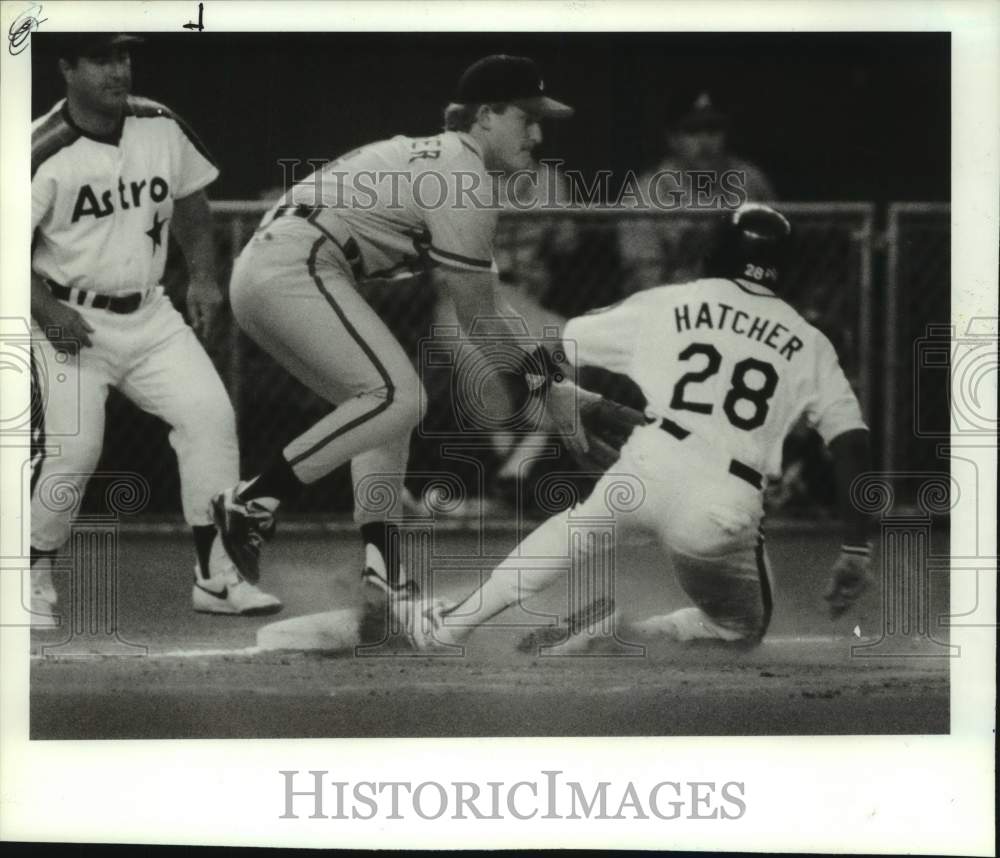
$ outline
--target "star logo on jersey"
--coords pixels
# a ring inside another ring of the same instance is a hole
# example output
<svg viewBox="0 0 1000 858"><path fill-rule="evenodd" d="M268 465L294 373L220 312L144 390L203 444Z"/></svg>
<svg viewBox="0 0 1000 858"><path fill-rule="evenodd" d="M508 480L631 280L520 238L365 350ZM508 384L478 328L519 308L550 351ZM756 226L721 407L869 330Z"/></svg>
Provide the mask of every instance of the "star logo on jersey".
<svg viewBox="0 0 1000 858"><path fill-rule="evenodd" d="M153 254L159 249L162 243L162 232L163 228L166 224L168 219L160 220L158 211L154 211L154 219L153 224L149 230L147 230L145 234L150 237L153 243Z"/></svg>

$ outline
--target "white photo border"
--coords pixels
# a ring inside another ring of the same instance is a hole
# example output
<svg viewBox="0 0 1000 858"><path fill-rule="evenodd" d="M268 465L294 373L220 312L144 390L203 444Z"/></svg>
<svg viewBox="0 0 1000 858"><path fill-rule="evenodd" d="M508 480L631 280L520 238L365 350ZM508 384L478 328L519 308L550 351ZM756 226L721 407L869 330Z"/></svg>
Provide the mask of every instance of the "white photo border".
<svg viewBox="0 0 1000 858"><path fill-rule="evenodd" d="M70 741L28 742L28 629L0 628L0 838L10 840L407 848L600 847L693 850L993 854L995 684L995 627L951 630L951 642L963 646L951 672L951 734L947 736L578 739ZM481 30L486 21L508 30L839 31L944 30L952 32L952 321L961 333L972 318L992 319L996 331L1000 162L1000 6L987 2L738 2L459 2L396 2L278 3L206 1L204 14L211 30L352 30ZM579 820L473 821L280 819L284 798L281 770L329 770L331 780L538 780L545 769L582 781L743 781L748 811L738 820ZM30 81L30 49L17 56L1 52L0 161L0 317L27 319ZM44 5L45 29L56 30L172 31L197 16L197 2L4 2L1 14L4 28L31 5ZM953 555L995 546L995 448L975 453L982 479L979 522L956 516L950 525ZM0 449L5 510L19 510L24 450ZM24 521L4 520L0 556L16 554ZM952 605L973 604L970 576L952 575ZM3 604L18 603L18 576L0 575ZM14 405L28 402L27 384L2 393ZM976 525L993 533L993 540L976 542Z"/></svg>

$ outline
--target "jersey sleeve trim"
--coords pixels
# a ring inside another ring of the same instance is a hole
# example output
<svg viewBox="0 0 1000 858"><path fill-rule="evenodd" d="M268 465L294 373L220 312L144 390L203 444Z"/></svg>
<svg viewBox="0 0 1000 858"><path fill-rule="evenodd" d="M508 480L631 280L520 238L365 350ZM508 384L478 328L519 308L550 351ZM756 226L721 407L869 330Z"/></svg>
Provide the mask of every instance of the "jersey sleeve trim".
<svg viewBox="0 0 1000 858"><path fill-rule="evenodd" d="M481 260L446 251L432 245L427 252L430 256L440 263L457 267L470 268L477 270L490 270L493 265L492 260Z"/></svg>
<svg viewBox="0 0 1000 858"><path fill-rule="evenodd" d="M466 132L451 132L458 140L463 148L472 154L478 161L483 162L484 160L482 152L478 147L478 143Z"/></svg>
<svg viewBox="0 0 1000 858"><path fill-rule="evenodd" d="M33 178L42 164L63 149L73 144L81 136L76 129L66 122L61 112L56 111L32 132L31 165L31 177Z"/></svg>
<svg viewBox="0 0 1000 858"><path fill-rule="evenodd" d="M176 192L175 199L179 200L184 199L204 189L218 178L219 174L219 170L213 166L208 172L191 183L181 188Z"/></svg>
<svg viewBox="0 0 1000 858"><path fill-rule="evenodd" d="M128 114L136 118L165 118L172 119L199 154L218 170L218 164L209 151L187 122L169 108L150 99L134 96L130 96L128 100Z"/></svg>
<svg viewBox="0 0 1000 858"><path fill-rule="evenodd" d="M474 155L480 160L483 160L480 152L465 140L460 138L461 145Z"/></svg>

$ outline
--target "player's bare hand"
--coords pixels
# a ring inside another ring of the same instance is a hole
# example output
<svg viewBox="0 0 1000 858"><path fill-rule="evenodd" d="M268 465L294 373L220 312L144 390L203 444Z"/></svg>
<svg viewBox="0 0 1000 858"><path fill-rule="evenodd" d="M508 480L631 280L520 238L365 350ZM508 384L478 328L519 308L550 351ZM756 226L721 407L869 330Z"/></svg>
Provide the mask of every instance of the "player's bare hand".
<svg viewBox="0 0 1000 858"><path fill-rule="evenodd" d="M845 547L833 567L829 589L824 597L829 604L830 615L832 619L838 618L853 606L860 597L873 584L870 572L870 549L856 548Z"/></svg>
<svg viewBox="0 0 1000 858"><path fill-rule="evenodd" d="M222 303L222 297L218 285L213 279L205 277L191 279L188 287L186 303L190 322L192 327L198 336L202 338L206 337L210 331Z"/></svg>
<svg viewBox="0 0 1000 858"><path fill-rule="evenodd" d="M77 353L81 348L93 346L89 335L95 330L79 312L69 305L54 300L43 309L33 310L36 320L46 335L57 349L72 355Z"/></svg>

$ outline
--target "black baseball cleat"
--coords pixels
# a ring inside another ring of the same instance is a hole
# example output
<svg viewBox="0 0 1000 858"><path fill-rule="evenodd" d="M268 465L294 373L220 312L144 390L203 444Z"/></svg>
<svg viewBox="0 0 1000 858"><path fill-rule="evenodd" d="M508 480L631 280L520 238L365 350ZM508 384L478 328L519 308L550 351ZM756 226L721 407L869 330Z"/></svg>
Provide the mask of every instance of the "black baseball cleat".
<svg viewBox="0 0 1000 858"><path fill-rule="evenodd" d="M211 506L213 519L226 551L235 564L241 576L253 585L260 579L260 555L263 542L268 541L273 537L276 527L274 512L258 500L254 499L245 502L237 499L237 486L222 492L213 498Z"/></svg>

